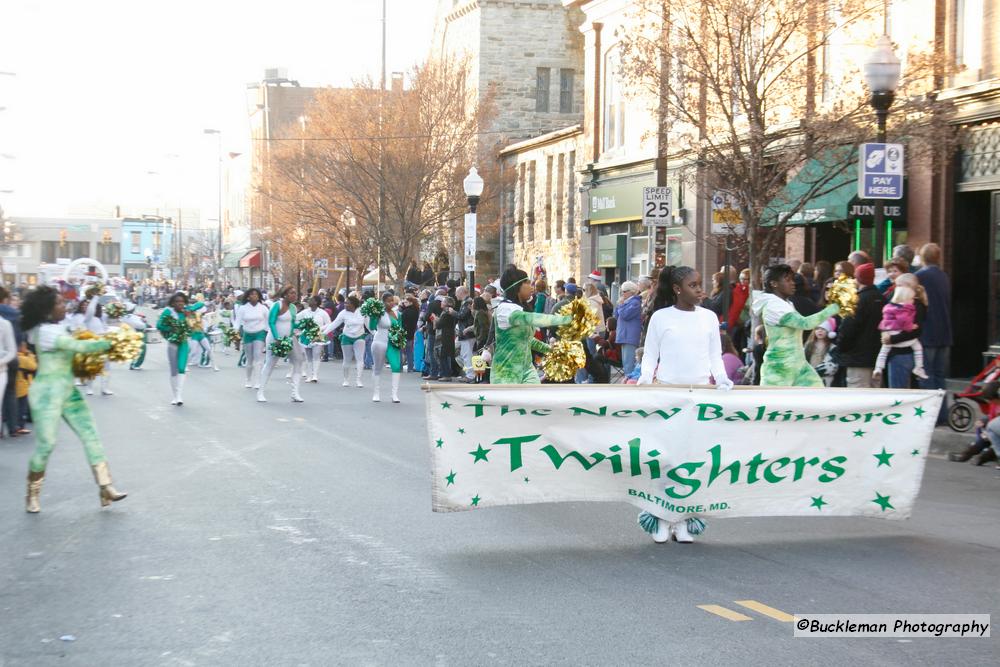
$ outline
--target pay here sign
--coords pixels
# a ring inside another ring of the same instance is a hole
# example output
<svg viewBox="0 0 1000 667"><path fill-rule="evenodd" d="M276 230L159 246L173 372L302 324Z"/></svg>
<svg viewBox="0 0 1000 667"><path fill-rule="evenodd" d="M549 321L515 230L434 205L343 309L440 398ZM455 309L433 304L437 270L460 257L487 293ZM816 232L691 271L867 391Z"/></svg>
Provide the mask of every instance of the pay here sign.
<svg viewBox="0 0 1000 667"><path fill-rule="evenodd" d="M858 192L860 199L901 199L903 195L904 148L902 144L868 143L861 145L859 156L859 169Z"/></svg>

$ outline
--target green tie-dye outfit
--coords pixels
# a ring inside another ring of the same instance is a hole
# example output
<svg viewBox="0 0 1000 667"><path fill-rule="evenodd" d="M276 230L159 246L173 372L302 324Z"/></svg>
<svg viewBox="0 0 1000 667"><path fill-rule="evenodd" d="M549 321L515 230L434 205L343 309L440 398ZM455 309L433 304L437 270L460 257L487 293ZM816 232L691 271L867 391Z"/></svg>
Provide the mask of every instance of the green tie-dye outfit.
<svg viewBox="0 0 1000 667"><path fill-rule="evenodd" d="M70 334L66 326L57 324L42 324L31 333L38 356L38 369L35 379L30 388L28 396L35 428L36 449L29 463L29 470L34 473L43 473L55 445L60 418L64 420L83 443L88 463L93 466L105 461L105 454L92 415L86 402L75 385L72 370L73 356L77 353L96 353L109 349L110 343L103 340L77 340Z"/></svg>
<svg viewBox="0 0 1000 667"><path fill-rule="evenodd" d="M839 306L831 304L819 312L809 316L803 316L796 312L790 302L774 294L754 291L752 310L764 322L767 338L767 346L761 371L761 386L787 386L824 387L823 381L805 358L802 332L811 330L839 312Z"/></svg>
<svg viewBox="0 0 1000 667"><path fill-rule="evenodd" d="M493 357L490 378L491 384L539 384L540 380L533 364L533 353L545 354L550 349L548 345L534 337L536 328L554 327L569 323L572 317L557 315L525 312L520 306L509 301L504 301L497 307L494 316L496 342Z"/></svg>

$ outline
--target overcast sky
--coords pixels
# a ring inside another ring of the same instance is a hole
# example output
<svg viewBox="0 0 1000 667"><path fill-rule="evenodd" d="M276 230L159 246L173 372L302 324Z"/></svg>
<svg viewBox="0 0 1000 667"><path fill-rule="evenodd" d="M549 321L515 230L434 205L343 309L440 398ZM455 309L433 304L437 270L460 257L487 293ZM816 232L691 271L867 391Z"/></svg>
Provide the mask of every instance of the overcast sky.
<svg viewBox="0 0 1000 667"><path fill-rule="evenodd" d="M345 85L365 75L377 76L380 60L380 0L0 0L0 72L15 72L16 76L0 75L0 191L14 189L14 194L0 193L0 204L11 215L55 215L87 211L113 213L114 203L153 209L161 205L214 208L216 138L202 134L205 127L224 130L224 151L246 152L248 143L246 83L261 79L265 67L283 67L304 86ZM437 0L388 0L388 70L409 70L428 51ZM215 217L214 209L201 216Z"/></svg>

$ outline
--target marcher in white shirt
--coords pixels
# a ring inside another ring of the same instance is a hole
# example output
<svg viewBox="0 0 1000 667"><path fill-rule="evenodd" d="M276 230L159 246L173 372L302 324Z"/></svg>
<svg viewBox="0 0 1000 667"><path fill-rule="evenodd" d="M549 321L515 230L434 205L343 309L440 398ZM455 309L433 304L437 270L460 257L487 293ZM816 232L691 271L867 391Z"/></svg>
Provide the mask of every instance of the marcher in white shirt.
<svg viewBox="0 0 1000 667"><path fill-rule="evenodd" d="M324 336L334 331L343 323L344 329L340 336L343 353L343 386L349 386L350 362L354 361L356 365L356 387L363 387L362 376L364 362L366 330L365 326L366 318L359 312L360 304L358 297L353 294L347 297L344 308L331 323L325 326L322 330Z"/></svg>
<svg viewBox="0 0 1000 667"><path fill-rule="evenodd" d="M303 375L310 382L314 383L318 382L318 372L321 359L322 348L326 345L326 334L324 334L319 342L312 343L305 347L306 363ZM310 319L314 320L321 332L331 321L329 314L321 306L321 300L318 296L314 296L309 299L309 307L296 316L299 321Z"/></svg>
<svg viewBox="0 0 1000 667"><path fill-rule="evenodd" d="M647 331L638 384L708 384L713 378L718 389L732 389L733 383L727 376L721 354L721 343L718 318L713 312L697 305L704 299L700 273L689 267L665 267L659 276L658 290L654 306L659 308L651 316ZM703 528L704 523L700 518L670 523L665 517L656 516L653 540L659 543L667 542L672 536L678 542L689 543L693 541L689 527L689 521ZM640 526L652 526L651 513L640 513Z"/></svg>
<svg viewBox="0 0 1000 667"><path fill-rule="evenodd" d="M270 309L262 303L261 291L256 288L251 288L246 291L244 303L235 309L234 318L234 327L241 332L243 349L246 355L246 375L245 388L260 389L260 370L265 360L268 320Z"/></svg>

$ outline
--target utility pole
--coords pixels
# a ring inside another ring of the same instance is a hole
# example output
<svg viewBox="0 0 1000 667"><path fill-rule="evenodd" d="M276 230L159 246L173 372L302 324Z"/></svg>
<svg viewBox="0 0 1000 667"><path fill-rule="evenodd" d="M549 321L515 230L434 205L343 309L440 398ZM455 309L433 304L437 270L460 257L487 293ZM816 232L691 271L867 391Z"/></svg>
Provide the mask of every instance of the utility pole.
<svg viewBox="0 0 1000 667"><path fill-rule="evenodd" d="M381 262L381 249L383 234L385 227L385 158L386 148L385 144L384 111L384 100L386 92L387 74L386 52L387 0L382 0L382 14L381 21L382 25L381 46L381 67L379 101L379 126L380 156L379 171L378 232L376 236L378 248L378 255L376 285L376 292L380 283L382 267Z"/></svg>

